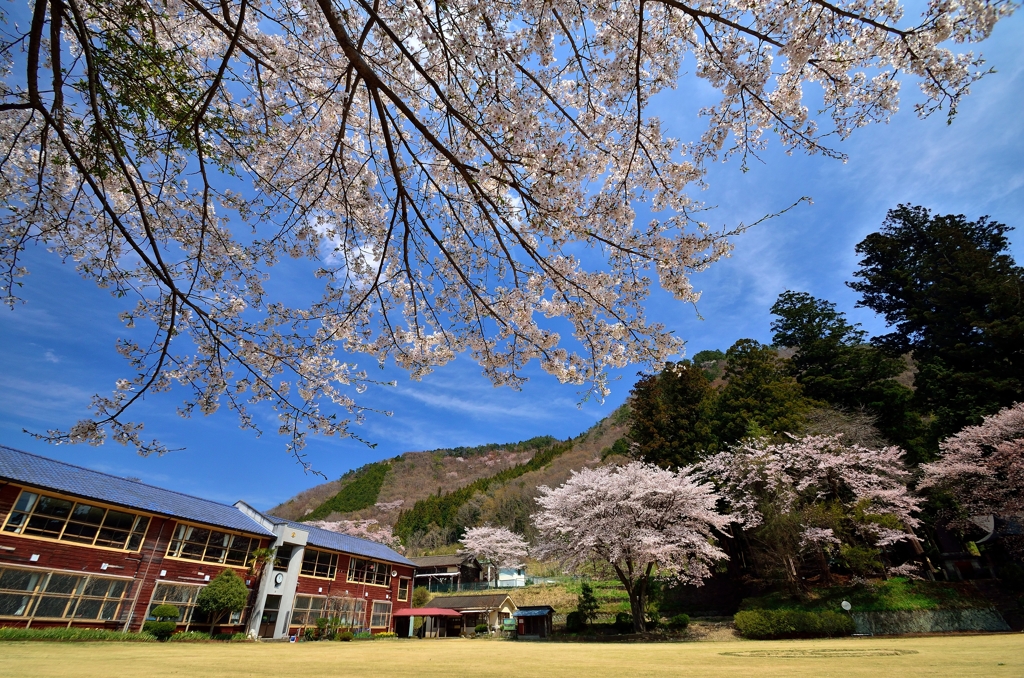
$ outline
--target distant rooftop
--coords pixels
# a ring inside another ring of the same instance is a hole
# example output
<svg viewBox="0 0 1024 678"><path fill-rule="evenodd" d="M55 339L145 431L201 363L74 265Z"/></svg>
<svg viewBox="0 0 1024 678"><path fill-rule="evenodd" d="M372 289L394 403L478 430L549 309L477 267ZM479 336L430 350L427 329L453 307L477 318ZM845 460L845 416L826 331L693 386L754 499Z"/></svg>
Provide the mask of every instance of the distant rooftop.
<svg viewBox="0 0 1024 678"><path fill-rule="evenodd" d="M457 567L468 561L472 561L473 557L466 555L456 555L425 556L412 558L410 560L418 567L442 567L446 566L453 567Z"/></svg>

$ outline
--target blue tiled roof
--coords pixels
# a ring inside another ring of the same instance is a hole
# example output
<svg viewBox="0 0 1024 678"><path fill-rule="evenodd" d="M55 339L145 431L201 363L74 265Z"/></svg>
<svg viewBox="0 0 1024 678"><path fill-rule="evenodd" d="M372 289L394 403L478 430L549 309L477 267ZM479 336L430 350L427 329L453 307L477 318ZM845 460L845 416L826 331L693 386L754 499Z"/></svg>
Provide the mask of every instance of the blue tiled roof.
<svg viewBox="0 0 1024 678"><path fill-rule="evenodd" d="M513 612L513 617L543 617L553 613L555 609L545 606L541 606L539 607L531 607L521 608Z"/></svg>
<svg viewBox="0 0 1024 678"><path fill-rule="evenodd" d="M0 478L41 488L189 521L261 535L273 535L267 529L244 514L235 507L130 480L39 456L0 445Z"/></svg>
<svg viewBox="0 0 1024 678"><path fill-rule="evenodd" d="M285 520L277 517L268 515L269 520L278 524L286 524L308 532L307 543L312 546L319 547L394 563L415 567L414 563L392 549L380 543L326 530L303 523Z"/></svg>

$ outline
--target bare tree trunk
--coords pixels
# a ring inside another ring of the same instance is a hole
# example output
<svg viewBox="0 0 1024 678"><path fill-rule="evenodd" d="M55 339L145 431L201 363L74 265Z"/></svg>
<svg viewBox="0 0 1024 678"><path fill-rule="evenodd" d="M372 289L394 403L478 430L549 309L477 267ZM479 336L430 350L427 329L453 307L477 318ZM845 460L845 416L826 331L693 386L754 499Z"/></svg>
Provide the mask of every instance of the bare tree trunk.
<svg viewBox="0 0 1024 678"><path fill-rule="evenodd" d="M831 584L832 580L830 571L823 547L819 547L818 555L819 557L819 564L821 568L823 580L823 583L827 584Z"/></svg>

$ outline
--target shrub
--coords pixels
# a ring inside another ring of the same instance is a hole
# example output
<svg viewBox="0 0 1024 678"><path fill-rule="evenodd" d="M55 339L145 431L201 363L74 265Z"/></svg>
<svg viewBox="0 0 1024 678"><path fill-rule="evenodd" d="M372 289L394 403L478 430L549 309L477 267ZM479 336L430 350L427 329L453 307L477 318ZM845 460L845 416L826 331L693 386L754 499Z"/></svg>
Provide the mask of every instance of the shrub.
<svg viewBox="0 0 1024 678"><path fill-rule="evenodd" d="M575 610L568 613L566 617L566 632L571 633L578 633L584 630L585 627L584 616L579 610Z"/></svg>
<svg viewBox="0 0 1024 678"><path fill-rule="evenodd" d="M56 641L88 641L111 642L156 642L156 637L148 632L134 633L125 633L118 631L101 629L60 627L56 628L24 628L0 627L0 641L8 640L17 641L35 640Z"/></svg>
<svg viewBox="0 0 1024 678"><path fill-rule="evenodd" d="M624 612L619 612L616 616L614 624L614 627L617 632L623 634L633 632L633 620L631 614Z"/></svg>
<svg viewBox="0 0 1024 678"><path fill-rule="evenodd" d="M475 630L476 634L485 634L489 632L489 626L485 623L476 625Z"/></svg>
<svg viewBox="0 0 1024 678"><path fill-rule="evenodd" d="M238 632L236 633L219 633L212 636L213 640L228 642L251 642L252 639L249 638L246 633Z"/></svg>
<svg viewBox="0 0 1024 678"><path fill-rule="evenodd" d="M197 631L186 631L171 635L167 642L202 642L211 640L210 634Z"/></svg>
<svg viewBox="0 0 1024 678"><path fill-rule="evenodd" d="M353 639L358 640L372 640L374 636L371 632L367 631L364 631L353 634Z"/></svg>
<svg viewBox="0 0 1024 678"><path fill-rule="evenodd" d="M166 641L175 631L178 624L174 621L146 621L143 626L143 631L153 635L157 640Z"/></svg>
<svg viewBox="0 0 1024 678"><path fill-rule="evenodd" d="M683 630L687 628L690 620L688 614L678 614L669 619L668 626L675 630Z"/></svg>
<svg viewBox="0 0 1024 678"><path fill-rule="evenodd" d="M374 638L376 639L397 638L397 633L393 632L383 632L375 635Z"/></svg>
<svg viewBox="0 0 1024 678"><path fill-rule="evenodd" d="M337 634L337 640L339 641L348 642L354 640L354 634L350 631L344 631Z"/></svg>
<svg viewBox="0 0 1024 678"><path fill-rule="evenodd" d="M312 641L317 639L317 629L310 627L303 630L303 638L308 641Z"/></svg>
<svg viewBox="0 0 1024 678"><path fill-rule="evenodd" d="M843 636L853 634L854 624L849 616L831 611L811 612L788 610L768 610L756 609L737 612L734 618L735 626L744 637L755 639L802 638Z"/></svg>
<svg viewBox="0 0 1024 678"><path fill-rule="evenodd" d="M423 586L419 586L414 588L411 601L412 607L424 607L431 599L431 595L427 587Z"/></svg>
<svg viewBox="0 0 1024 678"><path fill-rule="evenodd" d="M157 606L150 612L150 616L154 617L156 620L160 621L177 620L180 614L179 608L173 605L167 604L162 604Z"/></svg>

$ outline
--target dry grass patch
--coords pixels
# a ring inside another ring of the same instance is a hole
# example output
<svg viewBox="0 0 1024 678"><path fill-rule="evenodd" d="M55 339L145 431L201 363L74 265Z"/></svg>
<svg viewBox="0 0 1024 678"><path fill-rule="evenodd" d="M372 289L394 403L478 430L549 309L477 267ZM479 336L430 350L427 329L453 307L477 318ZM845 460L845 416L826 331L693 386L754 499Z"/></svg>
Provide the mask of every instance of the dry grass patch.
<svg viewBox="0 0 1024 678"><path fill-rule="evenodd" d="M583 676L587 678L654 677L687 675L771 678L786 676L850 676L872 678L897 675L903 678L942 676L1019 676L1024 674L1024 638L1019 634L914 638L884 638L715 643L555 643L452 639L337 643L185 645L161 644L97 644L5 643L0 646L0 677L65 678L107 678L111 676L183 676L202 678L301 676L305 678L368 676L443 678L486 675L490 678L529 678L547 676Z"/></svg>

